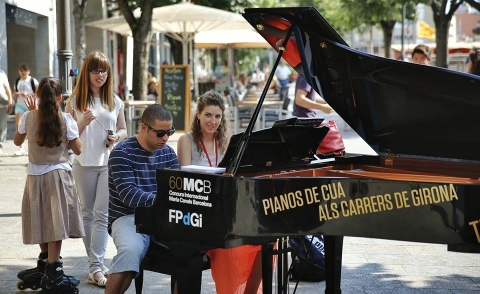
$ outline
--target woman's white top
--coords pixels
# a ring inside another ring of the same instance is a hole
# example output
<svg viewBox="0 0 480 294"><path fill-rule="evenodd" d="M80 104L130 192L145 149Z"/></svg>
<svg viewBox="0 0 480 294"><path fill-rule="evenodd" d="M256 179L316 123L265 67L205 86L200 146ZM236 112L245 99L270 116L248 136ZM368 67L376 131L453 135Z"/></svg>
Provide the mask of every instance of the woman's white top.
<svg viewBox="0 0 480 294"><path fill-rule="evenodd" d="M89 125L85 127L83 131L80 135L80 139L83 145L83 152L79 155L75 155L75 159L83 166L107 166L110 153L115 144L110 145L107 149L106 144L107 134L106 130L112 130L115 134L117 130L116 128L117 120L120 111L124 111L124 102L118 97L114 95L114 107L113 111L109 111L109 109L102 106L100 98L96 97L94 99L94 106L90 105L88 107L96 117ZM75 108L75 96L70 101L71 108L76 110L77 114L77 121L81 121L83 118L84 112Z"/></svg>
<svg viewBox="0 0 480 294"><path fill-rule="evenodd" d="M205 152L200 152L197 148L193 138L193 134L191 132L187 134L191 141L192 151L191 161L191 165L207 166L211 166L206 156ZM212 154L208 154L210 159L210 161L215 168L216 166L216 154L214 153ZM218 155L218 164L223 158L223 154L221 154L218 149L219 154Z"/></svg>

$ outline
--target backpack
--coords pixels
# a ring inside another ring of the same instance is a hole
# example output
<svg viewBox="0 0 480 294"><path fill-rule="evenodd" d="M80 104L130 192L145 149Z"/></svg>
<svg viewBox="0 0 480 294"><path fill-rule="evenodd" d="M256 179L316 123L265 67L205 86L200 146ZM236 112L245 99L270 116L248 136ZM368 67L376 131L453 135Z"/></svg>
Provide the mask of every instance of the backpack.
<svg viewBox="0 0 480 294"><path fill-rule="evenodd" d="M36 92L35 82L35 78L33 77L32 76L30 80L31 86L31 87L34 93ZM17 93L18 91L18 84L20 80L20 77L18 77L15 81L15 85L14 89Z"/></svg>
<svg viewBox="0 0 480 294"><path fill-rule="evenodd" d="M324 244L324 240L322 235L305 235L305 236L289 239L289 243L293 250L292 255L292 263L290 269L291 280L301 281L321 281L325 280L325 267Z"/></svg>

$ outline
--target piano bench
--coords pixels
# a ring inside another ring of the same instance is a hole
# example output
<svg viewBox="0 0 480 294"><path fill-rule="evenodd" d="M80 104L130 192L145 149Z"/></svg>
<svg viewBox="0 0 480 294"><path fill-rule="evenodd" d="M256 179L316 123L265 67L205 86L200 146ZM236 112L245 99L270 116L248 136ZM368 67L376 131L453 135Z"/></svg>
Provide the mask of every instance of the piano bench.
<svg viewBox="0 0 480 294"><path fill-rule="evenodd" d="M139 273L135 280L135 286L136 294L141 294L143 287L143 278L144 270L155 272L171 276L171 293L174 293L173 289L174 289L175 280L179 281L177 286L178 294L187 293L201 293L201 287L202 271L210 269L210 262L205 254L196 253L184 258L179 258L174 255L171 250L159 245L153 240L140 266Z"/></svg>

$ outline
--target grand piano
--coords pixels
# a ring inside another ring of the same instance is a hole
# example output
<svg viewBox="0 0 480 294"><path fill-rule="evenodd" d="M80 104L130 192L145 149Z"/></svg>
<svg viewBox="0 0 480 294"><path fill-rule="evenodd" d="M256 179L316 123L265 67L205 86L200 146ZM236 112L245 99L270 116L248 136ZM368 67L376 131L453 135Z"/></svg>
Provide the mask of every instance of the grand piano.
<svg viewBox="0 0 480 294"><path fill-rule="evenodd" d="M477 118L480 111L480 77L436 67L420 65L373 56L350 48L314 7L245 9L244 17L269 43L336 111L375 151L374 155L347 154L327 162L315 160L315 149L329 131L314 121L289 119L276 123L273 127L257 131L252 131L263 101L264 93L246 131L233 136L222 164L226 171L220 174L181 170L157 170L158 195L153 207L137 208L135 216L140 232L151 234L171 248L194 246L200 250L235 247L244 244L266 244L287 236L301 236L307 234L323 234L325 238L326 262L326 293L340 293L341 261L343 236L351 236L446 244L453 250L478 252L480 248L480 124Z"/></svg>

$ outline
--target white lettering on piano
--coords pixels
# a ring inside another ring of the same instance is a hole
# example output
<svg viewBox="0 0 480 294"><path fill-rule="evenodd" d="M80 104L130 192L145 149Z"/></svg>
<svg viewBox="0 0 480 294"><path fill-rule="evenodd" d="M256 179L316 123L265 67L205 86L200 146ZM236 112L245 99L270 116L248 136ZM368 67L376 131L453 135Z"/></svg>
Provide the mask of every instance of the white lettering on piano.
<svg viewBox="0 0 480 294"><path fill-rule="evenodd" d="M201 228L202 226L202 214L194 213L190 212L184 213L183 212L179 210L169 209L169 221L170 223L174 222L177 224L181 223L182 224L186 226L198 227Z"/></svg>
<svg viewBox="0 0 480 294"><path fill-rule="evenodd" d="M182 193L183 192L177 192L170 190L169 191L169 201L174 202L179 202L179 203L195 205L206 207L212 207L212 203L208 202L209 200L209 195L194 194L186 192Z"/></svg>
<svg viewBox="0 0 480 294"><path fill-rule="evenodd" d="M189 178L184 178L183 180L184 184L183 186L183 190L188 191L200 193L205 193L209 194L211 191L211 185L210 181L206 180L197 179Z"/></svg>

